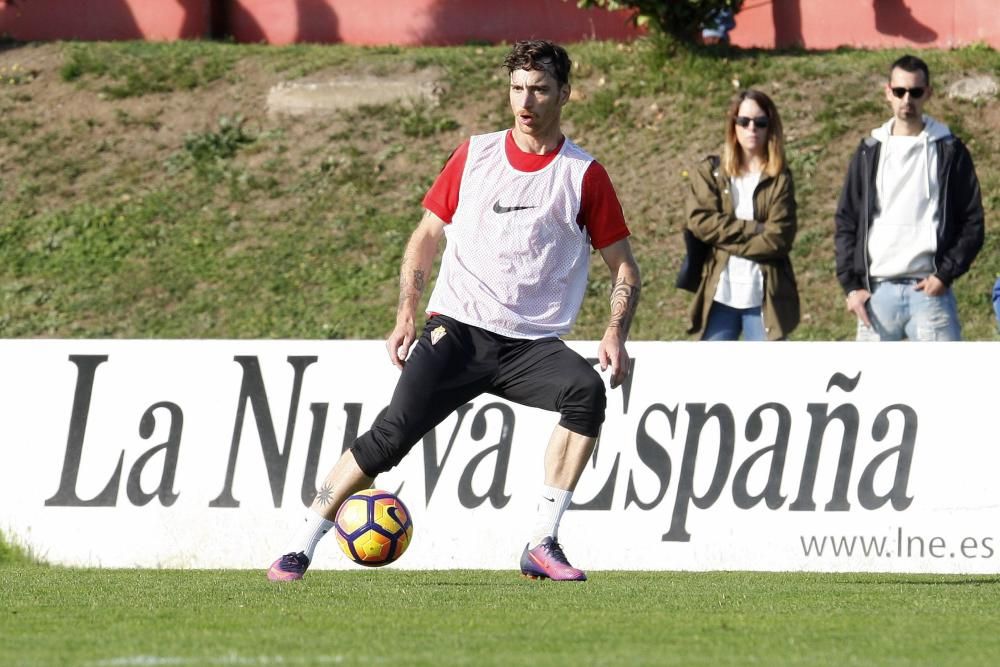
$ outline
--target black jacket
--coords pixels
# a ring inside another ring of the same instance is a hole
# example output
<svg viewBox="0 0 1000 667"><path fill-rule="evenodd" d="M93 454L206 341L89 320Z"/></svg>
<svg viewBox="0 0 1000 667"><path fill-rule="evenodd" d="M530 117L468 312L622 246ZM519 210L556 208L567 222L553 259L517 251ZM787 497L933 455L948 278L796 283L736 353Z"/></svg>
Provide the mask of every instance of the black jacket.
<svg viewBox="0 0 1000 667"><path fill-rule="evenodd" d="M966 272L984 243L984 216L978 179L969 151L957 137L949 136L935 142L938 155L940 194L935 275L947 285ZM867 236L877 207L876 175L881 143L871 136L862 140L851 161L839 200L835 217L835 244L837 277L845 293L858 289L871 290L868 271Z"/></svg>

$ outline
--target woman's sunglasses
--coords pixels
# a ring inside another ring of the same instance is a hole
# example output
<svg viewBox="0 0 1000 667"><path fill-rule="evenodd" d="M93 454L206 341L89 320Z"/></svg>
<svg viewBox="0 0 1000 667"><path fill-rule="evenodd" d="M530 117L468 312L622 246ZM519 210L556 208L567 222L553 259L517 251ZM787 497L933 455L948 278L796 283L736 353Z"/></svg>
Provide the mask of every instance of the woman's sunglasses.
<svg viewBox="0 0 1000 667"><path fill-rule="evenodd" d="M754 117L740 116L735 116L735 123L741 127L745 128L749 127L751 123L757 128L763 129L767 129L769 125L769 119L765 116Z"/></svg>
<svg viewBox="0 0 1000 667"><path fill-rule="evenodd" d="M905 88L907 87L892 87L891 90L892 94L897 98L902 99L908 92L911 98L912 99L920 99L925 94L925 88L921 87Z"/></svg>

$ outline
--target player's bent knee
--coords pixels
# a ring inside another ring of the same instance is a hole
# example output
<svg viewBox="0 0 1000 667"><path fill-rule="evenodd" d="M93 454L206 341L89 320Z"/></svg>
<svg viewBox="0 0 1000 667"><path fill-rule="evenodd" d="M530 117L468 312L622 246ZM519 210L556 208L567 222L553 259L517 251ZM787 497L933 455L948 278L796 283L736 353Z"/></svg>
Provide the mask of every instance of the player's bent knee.
<svg viewBox="0 0 1000 667"><path fill-rule="evenodd" d="M351 449L355 457L358 466L365 475L374 478L399 464L408 451L412 448L412 444L399 444L395 442L375 426L371 430L358 438Z"/></svg>
<svg viewBox="0 0 1000 667"><path fill-rule="evenodd" d="M605 418L606 404L606 391L603 379L592 367L587 366L585 370L572 377L559 408L561 414L560 425L576 433L590 437L597 437Z"/></svg>

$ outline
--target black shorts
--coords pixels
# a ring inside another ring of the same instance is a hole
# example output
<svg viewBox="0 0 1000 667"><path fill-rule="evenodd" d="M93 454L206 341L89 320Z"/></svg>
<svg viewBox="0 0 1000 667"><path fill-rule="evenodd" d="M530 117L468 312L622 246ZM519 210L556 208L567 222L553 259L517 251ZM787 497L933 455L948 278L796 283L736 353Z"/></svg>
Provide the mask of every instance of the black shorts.
<svg viewBox="0 0 1000 667"><path fill-rule="evenodd" d="M604 382L593 366L556 337L531 340L510 338L459 322L449 317L437 315L429 319L402 371L389 406L368 432L358 438L352 449L360 469L371 478L397 465L415 444L456 409L485 392L516 403L561 413L560 425L575 433L591 437L598 435L605 416L606 400Z"/></svg>

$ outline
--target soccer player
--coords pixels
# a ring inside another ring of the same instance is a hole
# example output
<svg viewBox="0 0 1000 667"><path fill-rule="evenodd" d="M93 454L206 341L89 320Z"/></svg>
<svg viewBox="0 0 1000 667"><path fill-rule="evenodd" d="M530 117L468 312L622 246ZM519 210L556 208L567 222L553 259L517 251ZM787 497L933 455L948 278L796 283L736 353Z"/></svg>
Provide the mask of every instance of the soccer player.
<svg viewBox="0 0 1000 667"><path fill-rule="evenodd" d="M312 560L317 542L332 528L337 509L350 494L370 486L377 475L397 465L414 444L461 405L484 393L561 414L544 454L544 477L534 529L529 533L519 566L526 577L584 581L587 575L571 565L558 541L558 526L603 424L606 402L604 381L594 368L560 339L572 326L585 295L591 245L600 253L612 277L609 323L597 349L602 372L610 368L610 387L620 386L630 364L625 344L640 295L640 273L628 242L629 231L616 193L605 168L561 133L561 111L570 98L570 58L563 48L546 40L516 42L503 64L508 72L513 128L470 138L455 151L423 200L425 211L403 254L396 324L386 341L389 360L402 371L386 413L344 453L328 474L288 552L273 563L267 574L272 581L301 579ZM446 243L422 335L416 339L416 312L443 237Z"/></svg>

